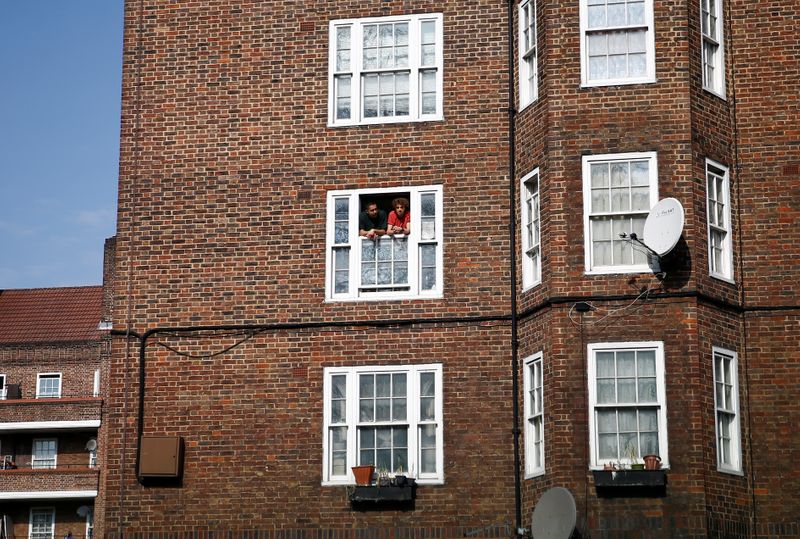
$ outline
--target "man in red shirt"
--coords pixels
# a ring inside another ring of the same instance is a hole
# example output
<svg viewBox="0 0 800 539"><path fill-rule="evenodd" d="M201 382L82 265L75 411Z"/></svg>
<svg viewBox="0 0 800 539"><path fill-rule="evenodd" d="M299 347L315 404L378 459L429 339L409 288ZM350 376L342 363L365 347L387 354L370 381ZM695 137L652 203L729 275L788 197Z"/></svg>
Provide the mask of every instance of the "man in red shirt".
<svg viewBox="0 0 800 539"><path fill-rule="evenodd" d="M408 235L410 232L410 222L409 201L404 198L397 198L392 201L392 206L394 209L389 213L388 220L388 225L387 234L404 234Z"/></svg>

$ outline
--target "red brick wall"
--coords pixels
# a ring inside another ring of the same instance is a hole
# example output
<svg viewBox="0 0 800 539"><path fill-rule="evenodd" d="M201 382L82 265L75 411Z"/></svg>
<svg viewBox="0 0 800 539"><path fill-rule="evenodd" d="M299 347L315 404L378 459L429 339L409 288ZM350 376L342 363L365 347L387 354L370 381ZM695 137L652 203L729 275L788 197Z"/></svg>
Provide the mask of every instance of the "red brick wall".
<svg viewBox="0 0 800 539"><path fill-rule="evenodd" d="M503 316L509 308L507 206L506 7L504 2L325 2L301 9L282 2L237 3L204 1L175 6L145 6L141 86L137 86L135 59L139 2L127 2L115 323L121 329L131 311L133 329L140 332L156 326L302 321L348 321L445 316ZM191 362L148 349L147 430L186 436L187 466L183 489L144 489L134 481L134 431L123 429L135 416L135 347L129 355L121 342L116 343L109 420L109 473L106 483L107 531L119 530L121 516L128 530L176 529L176 515L185 527L246 528L372 528L389 525L447 530L460 536L461 527L505 526L513 517L508 328L499 321L495 326L415 327L376 331L358 329L266 335L212 362ZM444 363L445 486L419 488L413 512L353 512L342 488L321 488L322 368L331 364L375 364L390 349L389 363ZM442 184L444 188L444 300L356 303L324 302L325 197L331 189ZM328 22L333 19L407 13L444 13L444 121L330 129L327 125ZM187 351L217 350L218 342L180 342ZM135 140L136 96L141 95L141 139Z"/></svg>
<svg viewBox="0 0 800 539"><path fill-rule="evenodd" d="M800 37L796 31L796 22L800 14L800 7L794 0L770 0L755 3L738 0L731 4L735 99L740 169L744 263L744 284L748 303L755 305L800 305L800 294L795 284L800 274L796 246L800 241L800 231L796 225L800 220L800 149L797 144L800 109L797 104L800 45Z"/></svg>

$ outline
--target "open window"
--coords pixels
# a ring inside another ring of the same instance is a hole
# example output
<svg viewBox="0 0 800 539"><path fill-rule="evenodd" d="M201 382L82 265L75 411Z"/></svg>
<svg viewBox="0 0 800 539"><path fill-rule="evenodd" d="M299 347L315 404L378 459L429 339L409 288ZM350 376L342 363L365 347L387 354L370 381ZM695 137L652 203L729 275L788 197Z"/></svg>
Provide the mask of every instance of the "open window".
<svg viewBox="0 0 800 539"><path fill-rule="evenodd" d="M442 186L418 187L332 191L328 193L326 288L326 299L333 300L364 299L404 299L442 296ZM410 234L386 234L372 238L361 236L359 222L362 214L372 204L376 205L380 213L388 221L392 208L392 201L398 198L409 200Z"/></svg>

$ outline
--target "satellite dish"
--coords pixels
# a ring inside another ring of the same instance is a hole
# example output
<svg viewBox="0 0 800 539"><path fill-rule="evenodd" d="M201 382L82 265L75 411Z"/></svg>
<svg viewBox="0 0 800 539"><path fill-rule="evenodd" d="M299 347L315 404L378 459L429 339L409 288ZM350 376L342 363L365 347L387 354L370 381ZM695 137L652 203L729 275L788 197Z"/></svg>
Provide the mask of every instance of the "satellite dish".
<svg viewBox="0 0 800 539"><path fill-rule="evenodd" d="M88 506L82 505L77 509L77 513L81 518L85 518L89 512L89 510L90 510Z"/></svg>
<svg viewBox="0 0 800 539"><path fill-rule="evenodd" d="M681 235L684 225L684 211L680 202L673 198L665 198L658 202L650 211L644 225L642 242L660 257L670 252L676 245Z"/></svg>
<svg viewBox="0 0 800 539"><path fill-rule="evenodd" d="M561 487L554 487L545 492L534 509L532 516L532 534L534 539L569 539L575 527L576 521L576 507L574 499L568 489Z"/></svg>
<svg viewBox="0 0 800 539"><path fill-rule="evenodd" d="M86 449L89 451L93 451L97 449L97 443L96 439L92 438L86 443Z"/></svg>

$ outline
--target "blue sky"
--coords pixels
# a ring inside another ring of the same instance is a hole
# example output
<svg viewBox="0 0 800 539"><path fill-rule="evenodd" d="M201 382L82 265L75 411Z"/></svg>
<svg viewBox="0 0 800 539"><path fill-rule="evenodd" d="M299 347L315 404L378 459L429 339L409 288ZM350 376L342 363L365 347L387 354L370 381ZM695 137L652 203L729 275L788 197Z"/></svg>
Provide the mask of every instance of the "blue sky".
<svg viewBox="0 0 800 539"><path fill-rule="evenodd" d="M123 13L123 0L2 0L0 7L0 289L101 284L103 241L115 233L119 146L119 124Z"/></svg>

